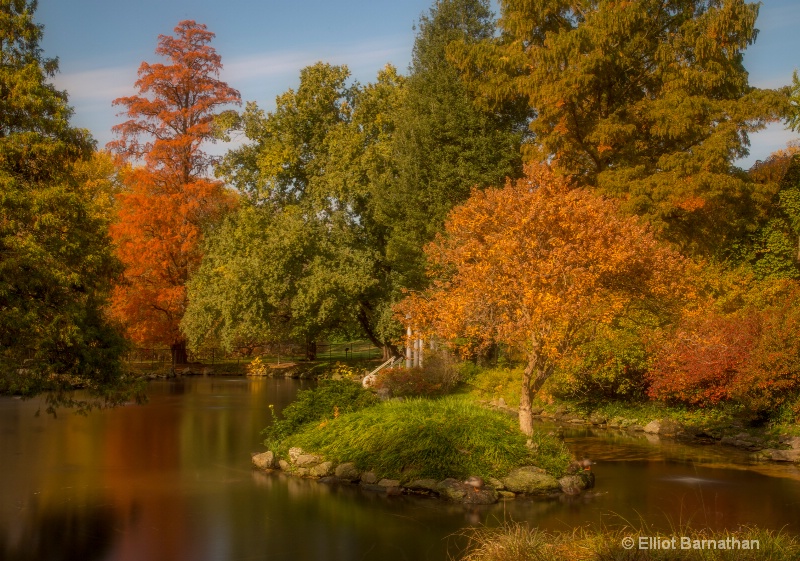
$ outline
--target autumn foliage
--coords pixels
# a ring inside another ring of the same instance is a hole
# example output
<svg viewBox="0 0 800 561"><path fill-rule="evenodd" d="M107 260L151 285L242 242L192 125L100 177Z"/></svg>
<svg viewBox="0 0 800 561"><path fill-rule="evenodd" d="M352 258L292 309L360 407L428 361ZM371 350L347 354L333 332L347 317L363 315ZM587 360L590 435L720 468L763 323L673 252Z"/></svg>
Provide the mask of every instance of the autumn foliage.
<svg viewBox="0 0 800 561"><path fill-rule="evenodd" d="M787 291L765 307L747 307L734 313L708 312L681 322L663 343L647 377L650 383L650 396L655 399L698 406L709 406L724 402L735 402L745 406L754 413L763 414L795 398L800 390L800 341L796 335L800 327L800 291L790 283L786 283Z"/></svg>
<svg viewBox="0 0 800 561"><path fill-rule="evenodd" d="M209 44L214 35L203 25L184 20L175 29L176 36L160 36L156 53L168 60L168 64L141 64L136 86L140 94L116 99L113 104L123 107L127 120L113 128L119 138L108 147L134 166L123 173L127 192L120 196L119 220L111 229L118 256L125 266L124 280L115 287L112 308L114 315L126 324L129 337L139 344L167 344L172 346L178 362L185 360L185 344L178 327L186 306L186 280L199 265L202 256L200 247L204 230L234 205L235 200L219 181L211 180L206 174L213 159L201 149L203 143L212 139L214 120L221 106L239 103L239 93L218 79L222 61Z"/></svg>
<svg viewBox="0 0 800 561"><path fill-rule="evenodd" d="M533 396L553 373L560 359L568 355L587 336L587 327L597 323L609 324L633 310L645 307L656 308L681 295L688 297L687 262L675 252L657 242L651 232L635 218L620 216L614 203L573 186L543 165L529 166L523 179L508 182L505 188L474 192L469 200L450 214L443 234L425 250L435 272L432 288L423 293L411 295L397 307L399 318L409 317L416 327L445 340L467 339L473 347L498 342L523 352L526 358L520 413L521 429L531 433L530 403Z"/></svg>

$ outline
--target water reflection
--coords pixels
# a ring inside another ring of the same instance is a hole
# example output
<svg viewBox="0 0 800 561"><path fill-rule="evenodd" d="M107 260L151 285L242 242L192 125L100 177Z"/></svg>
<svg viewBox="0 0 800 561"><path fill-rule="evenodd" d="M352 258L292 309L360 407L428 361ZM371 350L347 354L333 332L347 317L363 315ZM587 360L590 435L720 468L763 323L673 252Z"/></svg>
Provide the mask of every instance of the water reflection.
<svg viewBox="0 0 800 561"><path fill-rule="evenodd" d="M31 509L23 516L24 520L19 534L14 536L0 533L0 552L6 561L92 561L104 559L112 545L116 513L111 507L93 507L83 504L66 504L58 508L43 507Z"/></svg>
<svg viewBox="0 0 800 561"><path fill-rule="evenodd" d="M0 556L5 559L173 560L268 559L275 560L444 559L464 544L453 534L465 526L516 520L551 529L567 529L590 523L643 522L665 531L689 522L723 529L751 523L800 534L800 471L793 466L752 463L748 454L734 450L689 445L635 435L582 428L563 429L564 438L577 457L592 457L598 484L593 493L547 500L517 500L484 507L464 507L422 497L389 497L346 485L329 485L251 470L249 453L261 451L259 431L270 422L269 404L280 410L291 401L302 384L291 380L195 379L152 382L148 404L94 412L85 417L64 412L57 418L33 416L39 404L0 397L0 454L4 461L0 490Z"/></svg>

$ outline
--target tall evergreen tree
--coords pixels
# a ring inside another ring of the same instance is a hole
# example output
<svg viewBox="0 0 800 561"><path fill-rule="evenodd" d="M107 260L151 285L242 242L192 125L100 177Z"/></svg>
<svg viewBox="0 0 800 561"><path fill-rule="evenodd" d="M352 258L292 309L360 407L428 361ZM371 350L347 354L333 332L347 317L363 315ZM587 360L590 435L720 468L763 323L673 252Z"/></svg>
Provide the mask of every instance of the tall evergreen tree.
<svg viewBox="0 0 800 561"><path fill-rule="evenodd" d="M447 57L448 47L454 43L473 44L491 39L496 31L493 15L486 0L438 0L428 13L420 18L404 100L397 121L393 151L397 176L383 200L384 210L390 228L386 257L404 277L402 284L409 288L419 288L425 284L423 246L443 229L445 217L452 208L468 198L472 188L502 184L506 177L518 177L521 173L520 146L527 123L525 106L511 100L488 110L478 108L475 94L462 82L459 71Z"/></svg>
<svg viewBox="0 0 800 561"><path fill-rule="evenodd" d="M109 221L107 188L111 169L99 160L91 161L94 145L87 131L69 126L71 113L66 93L56 89L49 81L57 71L57 60L44 58L39 46L43 28L34 22L35 0L3 0L0 4L0 176L0 391L27 393L51 389L59 390L80 384L100 391L117 382L122 341L102 313L112 277L118 273L118 265L111 252L107 231Z"/></svg>

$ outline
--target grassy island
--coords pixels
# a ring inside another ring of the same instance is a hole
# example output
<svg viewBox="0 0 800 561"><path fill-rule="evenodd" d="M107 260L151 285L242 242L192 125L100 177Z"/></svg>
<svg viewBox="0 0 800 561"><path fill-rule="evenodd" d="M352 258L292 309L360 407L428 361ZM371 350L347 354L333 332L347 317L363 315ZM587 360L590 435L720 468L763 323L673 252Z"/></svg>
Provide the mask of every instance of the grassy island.
<svg viewBox="0 0 800 561"><path fill-rule="evenodd" d="M520 466L537 466L553 477L563 477L571 459L562 443L549 435L536 433L530 439L519 431L516 420L504 413L483 407L468 396L452 395L436 398L415 398L400 400L379 401L372 393L349 381L325 381L317 389L301 392L297 401L284 411L284 418L265 431L267 438L265 444L280 457L287 458L290 448L296 447L336 463L352 462L358 470L369 470L380 477L406 481L421 479L465 478L477 475L485 479L502 477Z"/></svg>

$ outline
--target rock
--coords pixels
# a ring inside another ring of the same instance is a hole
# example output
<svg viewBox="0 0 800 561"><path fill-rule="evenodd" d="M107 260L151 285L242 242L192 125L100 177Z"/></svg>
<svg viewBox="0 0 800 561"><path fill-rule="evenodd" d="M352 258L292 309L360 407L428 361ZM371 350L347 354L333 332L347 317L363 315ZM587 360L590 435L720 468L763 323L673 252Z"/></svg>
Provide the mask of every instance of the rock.
<svg viewBox="0 0 800 561"><path fill-rule="evenodd" d="M608 419L603 415L594 411L589 418L589 422L593 425L602 425L607 423Z"/></svg>
<svg viewBox="0 0 800 561"><path fill-rule="evenodd" d="M280 469L286 471L290 469L291 465L290 463L285 460L281 459L278 463Z"/></svg>
<svg viewBox="0 0 800 561"><path fill-rule="evenodd" d="M558 482L562 490L566 494L573 495L577 494L586 489L592 488L594 485L594 474L590 471L582 471L576 474L565 476L558 480Z"/></svg>
<svg viewBox="0 0 800 561"><path fill-rule="evenodd" d="M266 470L269 469L273 469L275 466L275 456L272 451L268 451L263 453L252 456L252 462L255 467Z"/></svg>
<svg viewBox="0 0 800 561"><path fill-rule="evenodd" d="M643 432L650 434L659 434L661 431L661 422L657 420L654 420L649 423L643 427Z"/></svg>
<svg viewBox="0 0 800 561"><path fill-rule="evenodd" d="M476 489L472 486L472 492L467 492L462 501L463 504L478 505L485 505L497 503L499 496L498 492L493 489L486 488L482 489Z"/></svg>
<svg viewBox="0 0 800 561"><path fill-rule="evenodd" d="M322 462L322 458L316 455L310 454L299 454L294 461L295 465L299 467L312 467Z"/></svg>
<svg viewBox="0 0 800 561"><path fill-rule="evenodd" d="M382 487L399 487L400 485L400 480L382 479L377 483Z"/></svg>
<svg viewBox="0 0 800 561"><path fill-rule="evenodd" d="M792 436L787 439L784 440L784 444L789 445L792 449L796 450L800 449L800 437L796 436Z"/></svg>
<svg viewBox="0 0 800 561"><path fill-rule="evenodd" d="M294 447L289 449L288 453L289 457L289 461L292 463L296 463L297 458L301 455L303 454L303 452L301 448L297 447Z"/></svg>
<svg viewBox="0 0 800 561"><path fill-rule="evenodd" d="M383 493L386 493L386 488L373 483L371 484L366 483L362 480L361 484L361 488L368 491Z"/></svg>
<svg viewBox="0 0 800 561"><path fill-rule="evenodd" d="M309 476L310 472L309 468L299 467L298 468L294 468L293 474L302 477Z"/></svg>
<svg viewBox="0 0 800 561"><path fill-rule="evenodd" d="M374 472L366 472L361 475L361 482L369 485L378 483L378 479Z"/></svg>
<svg viewBox="0 0 800 561"><path fill-rule="evenodd" d="M438 483L437 490L442 497L455 501L462 501L468 492L471 492L475 489L453 478L448 478Z"/></svg>
<svg viewBox="0 0 800 561"><path fill-rule="evenodd" d="M531 406L531 414L534 416L541 416L545 410L541 407L535 406Z"/></svg>
<svg viewBox="0 0 800 561"><path fill-rule="evenodd" d="M792 450L766 449L761 452L766 453L767 457L773 461L788 462L796 462L800 461L800 450Z"/></svg>
<svg viewBox="0 0 800 561"><path fill-rule="evenodd" d="M336 467L335 472L335 476L343 480L354 481L358 481L360 478L360 473L353 462L347 462L343 463Z"/></svg>
<svg viewBox="0 0 800 561"><path fill-rule="evenodd" d="M506 407L506 403L504 399L505 398L500 397L497 402L497 405L500 407Z"/></svg>
<svg viewBox="0 0 800 561"><path fill-rule="evenodd" d="M329 476L333 471L333 465L331 461L326 461L309 468L309 474L314 477L322 477Z"/></svg>
<svg viewBox="0 0 800 561"><path fill-rule="evenodd" d="M492 487L497 490L504 490L505 488L504 484L498 479L490 477L487 481L488 485Z"/></svg>
<svg viewBox="0 0 800 561"><path fill-rule="evenodd" d="M505 500L514 499L516 498L516 494L512 492L503 490L499 490L498 494L500 498Z"/></svg>
<svg viewBox="0 0 800 561"><path fill-rule="evenodd" d="M528 466L514 469L505 477L501 479L506 489L515 493L536 494L546 494L560 490L559 482L553 477L540 468L532 466Z"/></svg>
<svg viewBox="0 0 800 561"><path fill-rule="evenodd" d="M641 425L634 423L635 424L631 424L626 428L629 430L633 432L641 432L645 429Z"/></svg>
<svg viewBox="0 0 800 561"><path fill-rule="evenodd" d="M386 487L386 492L387 496L399 496L403 494L403 489L399 486L394 486L390 487Z"/></svg>
<svg viewBox="0 0 800 561"><path fill-rule="evenodd" d="M435 493L439 493L438 483L436 480L430 479L422 479L420 480L415 480L408 483L405 487L413 491L423 491Z"/></svg>
<svg viewBox="0 0 800 561"><path fill-rule="evenodd" d="M577 475L568 475L559 479L558 482L563 492L569 495L575 495L580 493L583 489L583 480Z"/></svg>

